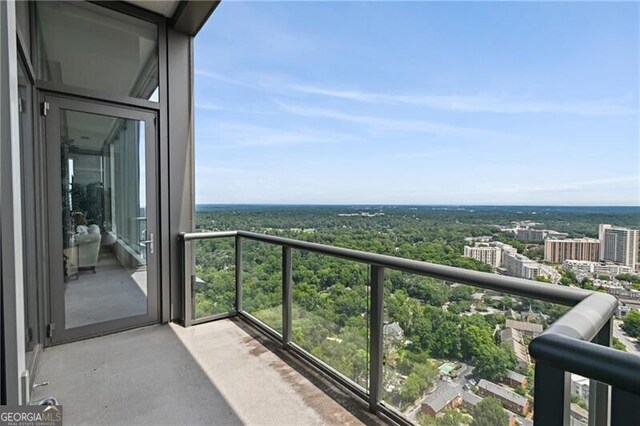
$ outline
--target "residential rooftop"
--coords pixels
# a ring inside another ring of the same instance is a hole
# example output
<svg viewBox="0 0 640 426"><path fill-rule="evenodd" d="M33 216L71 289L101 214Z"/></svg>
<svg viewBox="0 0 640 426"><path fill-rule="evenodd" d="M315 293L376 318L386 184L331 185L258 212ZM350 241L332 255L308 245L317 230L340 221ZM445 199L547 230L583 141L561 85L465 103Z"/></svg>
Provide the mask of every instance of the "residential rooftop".
<svg viewBox="0 0 640 426"><path fill-rule="evenodd" d="M543 330L543 326L540 324L521 321L514 320L510 319L506 319L505 328L512 328L521 331L540 334Z"/></svg>
<svg viewBox="0 0 640 426"><path fill-rule="evenodd" d="M515 382L522 384L523 383L527 380L527 377L521 374L511 370L507 370L507 375L506 377L514 381Z"/></svg>
<svg viewBox="0 0 640 426"><path fill-rule="evenodd" d="M481 378L479 384L478 382L478 387L487 391L490 393L498 396L519 406L524 407L528 402L527 398L499 385Z"/></svg>
<svg viewBox="0 0 640 426"><path fill-rule="evenodd" d="M442 410L448 405L456 398L461 396L462 390L459 385L452 385L444 383L439 386L437 391L429 396L424 400L423 405L429 406L435 413L439 413Z"/></svg>
<svg viewBox="0 0 640 426"><path fill-rule="evenodd" d="M479 396L468 391L462 391L461 394L462 400L466 403L470 405L475 407L477 404L483 400L483 398Z"/></svg>

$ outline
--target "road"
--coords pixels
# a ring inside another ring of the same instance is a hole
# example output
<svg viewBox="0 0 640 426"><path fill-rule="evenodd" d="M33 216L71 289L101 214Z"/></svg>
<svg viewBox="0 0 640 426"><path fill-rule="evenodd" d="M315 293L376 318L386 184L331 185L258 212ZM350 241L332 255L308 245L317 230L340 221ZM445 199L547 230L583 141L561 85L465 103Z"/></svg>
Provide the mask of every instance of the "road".
<svg viewBox="0 0 640 426"><path fill-rule="evenodd" d="M619 320L614 320L613 331L614 336L620 340L624 345L629 353L640 355L640 348L636 340L628 335L621 327L622 327L623 322Z"/></svg>

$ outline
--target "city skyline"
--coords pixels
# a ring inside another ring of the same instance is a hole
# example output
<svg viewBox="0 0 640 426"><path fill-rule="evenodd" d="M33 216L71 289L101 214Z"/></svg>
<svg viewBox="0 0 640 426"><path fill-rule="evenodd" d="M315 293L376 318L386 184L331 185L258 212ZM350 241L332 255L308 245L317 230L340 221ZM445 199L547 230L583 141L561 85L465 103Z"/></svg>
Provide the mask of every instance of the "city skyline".
<svg viewBox="0 0 640 426"><path fill-rule="evenodd" d="M200 204L324 204L639 206L640 202L640 172L638 114L638 3L547 3L290 3L230 2L219 5L215 24L206 25L195 41L196 115L196 202Z"/></svg>

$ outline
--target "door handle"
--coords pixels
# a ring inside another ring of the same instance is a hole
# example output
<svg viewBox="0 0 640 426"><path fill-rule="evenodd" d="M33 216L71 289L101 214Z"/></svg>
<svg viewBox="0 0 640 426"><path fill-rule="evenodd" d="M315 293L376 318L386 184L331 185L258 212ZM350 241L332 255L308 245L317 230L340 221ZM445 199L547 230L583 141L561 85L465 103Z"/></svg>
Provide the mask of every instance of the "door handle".
<svg viewBox="0 0 640 426"><path fill-rule="evenodd" d="M149 236L149 240L141 241L141 244L146 244L149 251L150 254L154 254L154 233L150 233Z"/></svg>

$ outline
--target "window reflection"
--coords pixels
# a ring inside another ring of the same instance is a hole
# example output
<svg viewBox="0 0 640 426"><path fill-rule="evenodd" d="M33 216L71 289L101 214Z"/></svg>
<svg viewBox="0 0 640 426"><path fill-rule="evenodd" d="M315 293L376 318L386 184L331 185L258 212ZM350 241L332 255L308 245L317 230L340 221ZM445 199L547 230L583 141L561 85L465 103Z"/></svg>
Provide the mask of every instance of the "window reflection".
<svg viewBox="0 0 640 426"><path fill-rule="evenodd" d="M65 291L66 327L69 328L126 317L147 314L146 240L145 141L145 123L141 121L67 110L61 110L61 138L63 214L63 252Z"/></svg>
<svg viewBox="0 0 640 426"><path fill-rule="evenodd" d="M36 64L38 79L69 86L144 99L157 101L158 75L158 35L157 25L87 2L69 1L71 2L38 2L37 7L37 42L38 48Z"/></svg>

